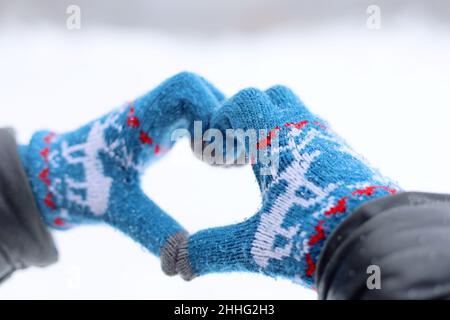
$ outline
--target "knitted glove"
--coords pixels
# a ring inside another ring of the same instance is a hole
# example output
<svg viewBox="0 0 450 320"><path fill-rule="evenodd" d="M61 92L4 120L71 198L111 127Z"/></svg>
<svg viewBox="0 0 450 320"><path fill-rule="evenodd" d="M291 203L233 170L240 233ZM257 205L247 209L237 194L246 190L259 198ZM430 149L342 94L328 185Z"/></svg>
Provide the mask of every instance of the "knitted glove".
<svg viewBox="0 0 450 320"><path fill-rule="evenodd" d="M212 272L241 271L259 272L272 276L289 278L308 286L313 286L316 265L321 249L328 236L356 208L368 201L394 193L399 189L393 182L382 176L330 129L326 123L308 111L302 102L288 88L277 86L264 92L254 89L243 90L224 104L211 119L211 127L220 129L224 132L228 129L265 129L267 136L259 138L256 145L257 155L251 155L253 169L262 192L262 206L257 214L241 223L199 231L190 237L185 254L177 261L180 266L190 265L192 274L180 274L186 279ZM257 161L262 152L268 153L272 163ZM253 147L247 143L245 149L248 153ZM269 169L270 175L263 169Z"/></svg>
<svg viewBox="0 0 450 320"><path fill-rule="evenodd" d="M45 131L41 131L34 134L29 145L20 147L20 154L38 205L47 224L58 229L66 229L79 224L103 221L121 230L153 253L159 255L161 250L168 250L167 254L173 255L171 241L186 237L184 229L145 195L140 186L140 177L146 165L166 152L174 143L170 138L174 129L183 128L192 131L194 121L199 120L207 127L213 109L223 100L223 95L201 77L188 73L181 73L167 80L151 92L124 106L72 132L61 134ZM170 266L162 266L167 273L173 273Z"/></svg>

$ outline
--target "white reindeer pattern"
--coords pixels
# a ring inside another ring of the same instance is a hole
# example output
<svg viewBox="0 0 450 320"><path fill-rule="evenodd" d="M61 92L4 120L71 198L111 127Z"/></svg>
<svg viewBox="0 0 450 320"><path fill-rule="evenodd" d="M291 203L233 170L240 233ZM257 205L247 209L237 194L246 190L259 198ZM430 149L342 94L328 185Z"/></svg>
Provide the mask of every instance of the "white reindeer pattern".
<svg viewBox="0 0 450 320"><path fill-rule="evenodd" d="M70 164L74 165L79 164L83 166L85 179L84 181L75 180L67 175L64 178L68 188L66 197L70 201L87 208L95 215L98 216L105 214L108 207L110 191L113 181L111 177L105 176L103 164L99 156L99 152L104 152L109 153L111 150L107 143L104 135L107 128L112 127L121 130L115 123L119 114L114 114L103 120L99 120L93 123L91 128L84 143L69 146L66 140L61 143L62 151L62 157ZM84 190L86 194L84 198L78 193L74 192ZM80 156L75 154L80 152L84 154Z"/></svg>

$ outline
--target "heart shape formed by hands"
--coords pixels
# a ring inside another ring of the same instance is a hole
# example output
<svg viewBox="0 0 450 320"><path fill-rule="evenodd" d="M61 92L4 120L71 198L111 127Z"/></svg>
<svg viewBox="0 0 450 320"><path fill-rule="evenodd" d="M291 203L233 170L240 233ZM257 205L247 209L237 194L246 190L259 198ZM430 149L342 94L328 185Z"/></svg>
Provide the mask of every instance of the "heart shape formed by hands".
<svg viewBox="0 0 450 320"><path fill-rule="evenodd" d="M103 221L121 230L153 253L161 256L162 269L169 275L179 274L186 280L211 272L251 271L298 280L309 286L313 284L315 267L323 244L331 232L357 207L367 201L396 192L398 188L396 184L382 176L333 132L325 122L308 111L295 94L285 87L277 86L263 92L252 88L243 90L228 100L206 80L192 73L181 73L167 80L151 92L97 120L69 133L57 134L46 131L36 132L28 146L20 146L20 154L38 205L47 224L55 228L66 229L82 223ZM193 135L194 121L201 121L202 131L215 128L227 136L231 130L267 132L253 143L243 139L239 141L252 166L263 195L262 207L253 217L234 225L204 230L191 235L170 216L161 209L141 190L139 180L144 169L153 160L165 153L174 143L171 138L173 131L179 128L187 129ZM270 157L271 163L258 161L263 152Z"/></svg>

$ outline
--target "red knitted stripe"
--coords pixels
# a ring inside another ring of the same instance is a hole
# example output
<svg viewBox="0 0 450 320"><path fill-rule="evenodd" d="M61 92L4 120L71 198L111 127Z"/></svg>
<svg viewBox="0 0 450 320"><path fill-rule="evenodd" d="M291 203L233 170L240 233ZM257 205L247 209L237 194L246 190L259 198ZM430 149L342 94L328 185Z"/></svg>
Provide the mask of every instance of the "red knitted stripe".
<svg viewBox="0 0 450 320"><path fill-rule="evenodd" d="M382 189L392 194L394 194L398 191L397 190L383 186L369 186L363 189L358 189L352 192L353 197L354 196L361 195L372 196L376 189Z"/></svg>
<svg viewBox="0 0 450 320"><path fill-rule="evenodd" d="M44 160L44 161L48 161L48 158L50 151L49 147L46 147L40 151L40 154Z"/></svg>
<svg viewBox="0 0 450 320"><path fill-rule="evenodd" d="M316 232L316 233L311 236L308 243L309 246L313 246L314 245L321 240L325 239L325 233L323 228L322 225L324 222L324 220L320 220L316 226L315 228Z"/></svg>
<svg viewBox="0 0 450 320"><path fill-rule="evenodd" d="M153 142L152 138L147 135L144 131L141 131L140 134L140 140L143 144L147 144L149 145L153 144Z"/></svg>
<svg viewBox="0 0 450 320"><path fill-rule="evenodd" d="M53 221L54 225L60 227L64 227L66 224L64 220L60 217L56 217Z"/></svg>
<svg viewBox="0 0 450 320"><path fill-rule="evenodd" d="M43 140L46 145L39 153L43 159L46 164L42 171L38 175L39 179L46 185L47 189L47 194L43 200L45 205L54 211L57 207L54 201L54 197L49 188L51 186L52 182L50 178L50 171L48 163L48 159L50 152L50 145L53 140L57 135L54 133L50 133L44 137Z"/></svg>
<svg viewBox="0 0 450 320"><path fill-rule="evenodd" d="M363 189L357 189L350 193L353 197L361 195L369 196L373 196L375 190L380 189L384 190L394 195L398 190L384 186L369 186ZM317 244L320 241L326 238L325 232L322 225L326 220L320 220L315 227L316 233L312 234L309 239L308 244L310 248ZM338 213L344 213L347 209L347 202L350 196L346 196L338 200L337 204L325 212L325 216L334 215ZM310 254L308 252L305 256L305 260L307 265L306 275L309 277L313 275L315 268L315 264Z"/></svg>
<svg viewBox="0 0 450 320"><path fill-rule="evenodd" d="M337 204L325 212L325 216L337 214L338 213L342 213L346 211L347 207L346 208L347 202L349 197L348 196L341 198L337 203Z"/></svg>
<svg viewBox="0 0 450 320"><path fill-rule="evenodd" d="M46 167L40 172L39 177L40 178L42 182L48 186L52 185L51 184L51 180L50 182L49 176L50 172L48 167Z"/></svg>
<svg viewBox="0 0 450 320"><path fill-rule="evenodd" d="M130 104L130 108L127 116L127 120L126 122L129 127L136 128L140 127L140 122L139 118L135 115L135 109L131 103ZM139 139L142 144L147 145L152 145L154 141L153 140L147 133L142 130L141 130L139 134ZM154 153L157 154L160 152L160 147L161 146L157 145L154 148Z"/></svg>
<svg viewBox="0 0 450 320"><path fill-rule="evenodd" d="M44 142L48 144L50 144L56 135L56 134L52 132L53 133L50 133L43 138Z"/></svg>
<svg viewBox="0 0 450 320"><path fill-rule="evenodd" d="M53 210L57 209L56 208L56 204L54 203L53 194L50 192L48 192L44 200L45 205Z"/></svg>
<svg viewBox="0 0 450 320"><path fill-rule="evenodd" d="M135 114L135 110L133 106L131 106L127 117L127 125L131 127L135 127L136 128L140 126L140 122L138 118L133 114Z"/></svg>
<svg viewBox="0 0 450 320"><path fill-rule="evenodd" d="M271 141L280 129L279 125L269 132L268 136L257 143L257 146L256 146L258 150L265 148L271 144Z"/></svg>
<svg viewBox="0 0 450 320"><path fill-rule="evenodd" d="M316 267L316 265L313 260L310 253L308 253L305 255L307 267L306 274L307 277L312 277L315 271Z"/></svg>
<svg viewBox="0 0 450 320"><path fill-rule="evenodd" d="M257 143L257 149L259 150L268 147L271 143L271 141L281 128L278 126L274 127L276 128L271 129L267 137L264 138ZM294 127L297 129L301 129L310 123L308 120L303 120L298 122L292 123L294 122L289 122L284 124L284 127ZM313 121L314 124L322 128L323 129L327 129L327 127L323 124L318 121Z"/></svg>
<svg viewBox="0 0 450 320"><path fill-rule="evenodd" d="M304 120L296 123L287 123L286 122L285 127L289 127L292 126L296 128L296 129L300 129L307 125L310 122L306 120Z"/></svg>

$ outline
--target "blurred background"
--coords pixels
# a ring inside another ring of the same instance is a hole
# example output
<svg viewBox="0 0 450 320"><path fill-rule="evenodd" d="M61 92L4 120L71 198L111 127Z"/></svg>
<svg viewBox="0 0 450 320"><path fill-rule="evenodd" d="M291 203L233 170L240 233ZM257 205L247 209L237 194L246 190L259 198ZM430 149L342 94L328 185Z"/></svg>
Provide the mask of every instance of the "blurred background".
<svg viewBox="0 0 450 320"><path fill-rule="evenodd" d="M450 193L450 153L448 143L450 132L450 2L444 0L418 1L315 0L241 0L213 1L199 0L131 1L83 0L0 0L0 126L14 126L21 143L26 143L36 129L49 128L58 131L70 130L149 90L171 75L187 69L201 74L230 96L247 86L266 88L275 84L284 84L293 88L313 111L325 118L362 154L406 189ZM91 226L54 234L61 255L59 263L45 269L31 269L18 273L0 287L0 298L112 298L175 299L218 298L315 299L315 292L288 281L247 274L209 275L187 283L177 278L166 277L160 270L159 261L130 240L106 226ZM192 157L187 141L181 141L168 156L149 169L143 182L146 192L163 208L172 214L190 231L237 222L254 214L259 208L260 200L258 188L249 167L227 169L211 168Z"/></svg>

